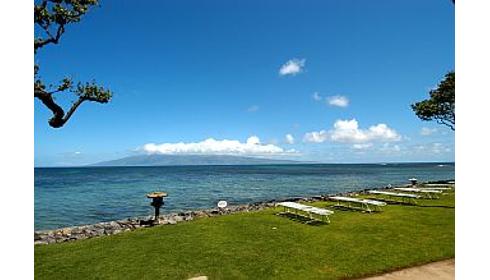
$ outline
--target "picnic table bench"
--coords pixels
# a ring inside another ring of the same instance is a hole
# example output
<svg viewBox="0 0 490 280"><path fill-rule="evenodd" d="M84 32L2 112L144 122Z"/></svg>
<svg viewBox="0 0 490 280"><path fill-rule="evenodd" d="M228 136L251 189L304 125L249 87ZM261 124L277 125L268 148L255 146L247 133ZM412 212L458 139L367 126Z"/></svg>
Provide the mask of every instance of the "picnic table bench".
<svg viewBox="0 0 490 280"><path fill-rule="evenodd" d="M402 202L404 202L412 204L416 204L415 198L416 200L422 196L414 194L400 193L392 192L373 190L369 190L368 193L377 195L381 195L388 196L394 198L400 198Z"/></svg>
<svg viewBox="0 0 490 280"><path fill-rule="evenodd" d="M334 213L333 211L316 207L306 205L294 202L281 202L276 204L276 206L282 206L285 213L293 213L298 216L303 216L308 218L312 220L319 220L323 222L330 223L329 217L328 216Z"/></svg>
<svg viewBox="0 0 490 280"><path fill-rule="evenodd" d="M329 197L330 200L337 201L337 206L340 206L353 209L358 209L369 212L376 211L381 211L381 207L388 205L385 202L367 199L362 199L350 197L334 196L333 197ZM358 205L358 207L354 206L351 204ZM372 207L373 209L370 208Z"/></svg>

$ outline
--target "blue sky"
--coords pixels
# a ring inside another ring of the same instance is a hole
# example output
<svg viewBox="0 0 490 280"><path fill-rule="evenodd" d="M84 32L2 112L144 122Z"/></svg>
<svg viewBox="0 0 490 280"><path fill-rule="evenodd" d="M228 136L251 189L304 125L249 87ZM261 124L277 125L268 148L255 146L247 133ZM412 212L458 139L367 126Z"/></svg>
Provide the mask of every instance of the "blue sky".
<svg viewBox="0 0 490 280"><path fill-rule="evenodd" d="M41 66L40 74L47 81L55 82L67 75L77 80L94 80L114 91L113 101L107 104L84 103L62 129L53 129L46 124L51 114L39 101L35 101L35 166L60 166L81 165L141 153L217 153L330 162L454 161L454 133L446 127L419 120L410 109L409 104L426 98L430 88L434 87L447 71L454 69L454 6L449 0L391 1L224 1L101 1L101 6L89 12L81 22L68 27L60 45L43 48L35 58ZM69 106L70 96L61 94L56 100Z"/></svg>

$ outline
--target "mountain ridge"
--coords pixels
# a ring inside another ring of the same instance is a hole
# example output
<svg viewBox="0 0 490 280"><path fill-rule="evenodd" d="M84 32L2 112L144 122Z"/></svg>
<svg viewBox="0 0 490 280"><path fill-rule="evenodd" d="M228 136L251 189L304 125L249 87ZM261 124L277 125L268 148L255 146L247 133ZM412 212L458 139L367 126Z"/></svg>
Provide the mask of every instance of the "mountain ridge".
<svg viewBox="0 0 490 280"><path fill-rule="evenodd" d="M223 155L163 155L152 154L148 155L135 155L113 160L98 162L87 166L168 166L191 165L243 165L266 164L297 164L312 163L314 162L309 162L290 160L263 158L241 156Z"/></svg>

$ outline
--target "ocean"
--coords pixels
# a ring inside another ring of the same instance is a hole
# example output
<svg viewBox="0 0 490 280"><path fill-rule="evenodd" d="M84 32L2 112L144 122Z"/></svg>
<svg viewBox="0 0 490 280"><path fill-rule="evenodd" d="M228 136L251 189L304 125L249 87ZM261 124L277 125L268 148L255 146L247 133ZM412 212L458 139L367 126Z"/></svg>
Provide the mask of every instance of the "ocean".
<svg viewBox="0 0 490 280"><path fill-rule="evenodd" d="M455 163L394 163L390 164L314 164L268 165L214 166L173 166L151 167L90 167L68 168L35 168L35 230L54 229L63 227L123 219L131 217L152 215L153 209L145 194L155 191L163 191L169 193L161 213L166 213L215 207L218 200L226 200L229 205L241 204L293 197L336 193L385 186L389 184L408 184L408 179L414 177L422 181L455 179Z"/></svg>

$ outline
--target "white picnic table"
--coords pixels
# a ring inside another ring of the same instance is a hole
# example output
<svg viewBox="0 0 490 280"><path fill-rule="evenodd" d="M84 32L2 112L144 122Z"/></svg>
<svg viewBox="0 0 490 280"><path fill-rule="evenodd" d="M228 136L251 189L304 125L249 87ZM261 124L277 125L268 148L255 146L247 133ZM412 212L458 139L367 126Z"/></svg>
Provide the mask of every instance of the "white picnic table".
<svg viewBox="0 0 490 280"><path fill-rule="evenodd" d="M453 184L432 184L428 183L430 184L423 184L423 186L418 188L425 189L446 191L454 189L455 185Z"/></svg>
<svg viewBox="0 0 490 280"><path fill-rule="evenodd" d="M368 212L372 212L373 210L369 206L373 206L374 211L377 210L377 211L381 211L380 207L388 205L384 202L367 199L362 199L350 197L334 196L333 197L329 197L330 200L337 201L337 205L349 208L356 209L356 207L353 207L349 204L353 203L354 204L360 205L360 209ZM344 202L348 204L347 205L343 205L340 203Z"/></svg>
<svg viewBox="0 0 490 280"><path fill-rule="evenodd" d="M423 186L432 187L454 187L454 183L448 183L444 184L438 183L427 183L422 185L425 185Z"/></svg>
<svg viewBox="0 0 490 280"><path fill-rule="evenodd" d="M371 190L367 193L374 194L383 195L387 196L401 198L403 202L404 201L414 204L415 204L415 199L417 199L421 197L422 196L414 194L400 193L392 192L373 190Z"/></svg>
<svg viewBox="0 0 490 280"><path fill-rule="evenodd" d="M420 193L424 195L426 197L431 199L436 198L440 198L436 195L442 193L442 191L440 190L427 189L415 188L394 188L394 190L396 190L404 192L409 192Z"/></svg>
<svg viewBox="0 0 490 280"><path fill-rule="evenodd" d="M292 213L291 210L295 212L293 213L299 216L306 216L312 220L316 219L315 215L320 216L320 220L323 222L331 223L328 216L334 213L333 211L316 207L306 205L294 202L281 202L276 204L276 206L281 206L284 208L284 212L288 213Z"/></svg>
<svg viewBox="0 0 490 280"><path fill-rule="evenodd" d="M419 187L419 189L426 190L436 190L443 191L450 190L453 188L447 187Z"/></svg>

